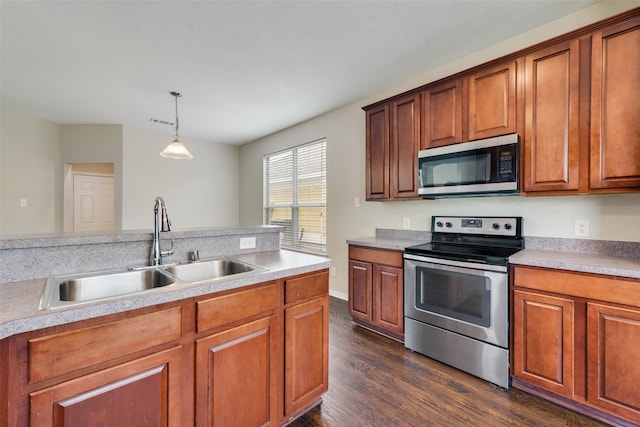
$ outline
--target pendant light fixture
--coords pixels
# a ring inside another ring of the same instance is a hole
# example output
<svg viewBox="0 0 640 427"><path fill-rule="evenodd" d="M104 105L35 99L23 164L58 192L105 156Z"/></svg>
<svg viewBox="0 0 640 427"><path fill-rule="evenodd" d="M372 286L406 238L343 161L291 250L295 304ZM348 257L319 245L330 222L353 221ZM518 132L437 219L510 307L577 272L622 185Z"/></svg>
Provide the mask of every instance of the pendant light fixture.
<svg viewBox="0 0 640 427"><path fill-rule="evenodd" d="M193 157L183 144L179 141L178 132L179 128L178 109L178 99L181 95L180 93L171 91L170 93L175 99L175 109L176 113L175 126L175 135L174 139L159 155L166 158L179 159L192 159Z"/></svg>

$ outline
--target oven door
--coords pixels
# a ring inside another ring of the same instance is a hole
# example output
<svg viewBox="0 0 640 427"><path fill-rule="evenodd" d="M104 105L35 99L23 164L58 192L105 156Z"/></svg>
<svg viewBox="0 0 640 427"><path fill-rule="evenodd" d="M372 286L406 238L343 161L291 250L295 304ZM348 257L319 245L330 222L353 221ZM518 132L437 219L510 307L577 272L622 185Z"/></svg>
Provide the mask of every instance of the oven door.
<svg viewBox="0 0 640 427"><path fill-rule="evenodd" d="M506 267L454 261L405 254L404 268L405 316L411 319L508 349L508 279Z"/></svg>

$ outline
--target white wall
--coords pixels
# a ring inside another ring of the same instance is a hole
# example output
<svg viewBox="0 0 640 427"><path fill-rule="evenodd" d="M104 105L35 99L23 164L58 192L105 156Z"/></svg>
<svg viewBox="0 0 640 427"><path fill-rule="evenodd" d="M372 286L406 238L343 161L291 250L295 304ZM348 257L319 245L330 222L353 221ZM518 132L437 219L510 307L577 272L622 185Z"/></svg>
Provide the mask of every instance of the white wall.
<svg viewBox="0 0 640 427"><path fill-rule="evenodd" d="M158 155L173 138L173 133L140 129L124 126L123 165L123 230L153 229L153 208L155 197L160 195L165 200L174 230L193 228L238 225L239 193L239 150L237 146L216 143L197 139L181 137L181 141L195 158L188 160L179 160L162 158Z"/></svg>
<svg viewBox="0 0 640 427"><path fill-rule="evenodd" d="M403 218L410 218L411 229L427 230L431 215L516 215L524 217L524 235L574 238L574 220L580 219L590 220L591 234L589 238L603 240L640 241L640 194L536 197L506 197L410 201L406 202L365 202L365 115L361 107L391 96L554 37L637 6L640 2L604 2L565 17L433 70L428 70L412 79L314 119L245 145L241 147L240 225L257 224L262 218L262 155L324 137L328 140L328 251L338 275L331 278L330 286L333 293L346 295L348 291L347 239L374 235L376 228L403 228ZM355 197L361 200L361 208L354 208Z"/></svg>
<svg viewBox="0 0 640 427"><path fill-rule="evenodd" d="M46 233L61 231L62 222L59 220L62 207L62 169L60 165L60 127L53 123L33 117L17 110L7 108L3 105L1 111L0 158L0 234ZM28 205L22 209L19 205L20 199L26 199Z"/></svg>
<svg viewBox="0 0 640 427"><path fill-rule="evenodd" d="M188 138L181 138L195 158L184 161L161 158L158 153L172 140L173 133L139 129L120 125L59 125L2 105L0 150L0 235L51 233L63 232L63 189L64 163L113 162L117 197L122 203L116 202L116 228L126 230L153 230L153 204L156 196L162 196L167 203L174 230L224 226L237 226L239 222L239 147ZM27 208L20 208L18 201L23 198L27 199Z"/></svg>

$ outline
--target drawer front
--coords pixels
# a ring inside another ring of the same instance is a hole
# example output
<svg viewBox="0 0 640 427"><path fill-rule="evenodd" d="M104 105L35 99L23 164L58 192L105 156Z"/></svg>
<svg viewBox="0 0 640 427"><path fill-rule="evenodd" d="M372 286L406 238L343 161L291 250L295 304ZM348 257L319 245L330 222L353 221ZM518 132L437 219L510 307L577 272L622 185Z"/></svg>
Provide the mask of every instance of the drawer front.
<svg viewBox="0 0 640 427"><path fill-rule="evenodd" d="M285 280L285 304L287 304L306 300L311 298L324 296L328 294L329 287L328 284L328 270L323 270L323 271L313 274L291 278Z"/></svg>
<svg viewBox="0 0 640 427"><path fill-rule="evenodd" d="M233 293L197 302L197 331L199 332L211 329L265 313L265 314L273 312L278 307L278 292L276 283L273 283L266 286Z"/></svg>
<svg viewBox="0 0 640 427"><path fill-rule="evenodd" d="M592 300L598 300L640 307L640 280L621 278L609 276L585 274L551 269L517 266L514 275L515 286L584 298Z"/></svg>
<svg viewBox="0 0 640 427"><path fill-rule="evenodd" d="M387 265L395 267L402 268L403 264L403 252L401 251L374 249L349 245L349 258L361 261L370 262L370 263Z"/></svg>
<svg viewBox="0 0 640 427"><path fill-rule="evenodd" d="M181 307L177 307L157 312L113 322L48 336L29 340L28 344L29 352L29 382L35 382L40 381L85 368L172 341L180 339L181 333Z"/></svg>

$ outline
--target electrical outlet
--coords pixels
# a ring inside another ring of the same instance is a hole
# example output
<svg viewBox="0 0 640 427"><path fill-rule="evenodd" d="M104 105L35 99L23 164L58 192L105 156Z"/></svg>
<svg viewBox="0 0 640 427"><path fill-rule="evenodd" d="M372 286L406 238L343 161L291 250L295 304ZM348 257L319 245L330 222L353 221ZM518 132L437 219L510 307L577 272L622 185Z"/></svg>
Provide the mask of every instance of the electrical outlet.
<svg viewBox="0 0 640 427"><path fill-rule="evenodd" d="M411 227L410 218L404 218L403 221L403 228L405 229L409 229Z"/></svg>
<svg viewBox="0 0 640 427"><path fill-rule="evenodd" d="M240 249L251 249L256 247L256 237L244 237L240 238Z"/></svg>
<svg viewBox="0 0 640 427"><path fill-rule="evenodd" d="M26 208L27 206L27 199L25 198L23 198L19 200L19 206L22 208Z"/></svg>
<svg viewBox="0 0 640 427"><path fill-rule="evenodd" d="M336 275L336 267L331 267L330 270L330 275L333 277L337 276Z"/></svg>
<svg viewBox="0 0 640 427"><path fill-rule="evenodd" d="M590 232L590 225L588 220L575 220L575 231L574 229L575 236L585 237L589 236Z"/></svg>
<svg viewBox="0 0 640 427"><path fill-rule="evenodd" d="M359 208L360 206L360 199L357 197L355 197L354 200L354 207Z"/></svg>

